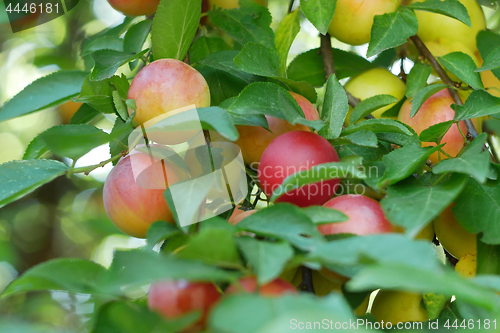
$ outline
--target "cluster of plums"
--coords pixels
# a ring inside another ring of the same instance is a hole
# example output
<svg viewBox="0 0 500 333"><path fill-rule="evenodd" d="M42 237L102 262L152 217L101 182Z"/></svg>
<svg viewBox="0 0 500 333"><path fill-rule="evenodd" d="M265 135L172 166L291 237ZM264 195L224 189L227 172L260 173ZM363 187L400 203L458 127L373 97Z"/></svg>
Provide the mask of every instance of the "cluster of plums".
<svg viewBox="0 0 500 333"><path fill-rule="evenodd" d="M164 188L188 176L186 172L137 150L121 159L109 174L104 186L104 203L109 217L120 230L134 237L145 237L148 226L159 220L175 223L164 196ZM257 126L238 126L239 138L235 143L240 147L245 163L258 171L258 179L264 193L269 197L285 178L295 172L321 164L338 162L339 158L335 149L329 142L308 127L266 115L270 131ZM201 74L185 63L170 59L160 59L145 66L132 81L127 97L136 101L135 126L143 125L152 119L190 105L201 108L210 106L209 87ZM350 194L335 196L340 179L331 179L297 188L280 196L276 202L287 202L302 207L321 205L343 212L349 220L343 222L318 225L318 229L324 235L349 233L359 235L394 232L399 232L386 217L379 202L367 196ZM484 15L475 0L459 0L468 8L472 21L472 29L457 21L437 14L418 11L419 34L422 39L437 56L456 51L466 52L481 62L474 42L477 32L485 28ZM194 310L200 310L203 316L192 329L203 327L208 313L221 297L219 290L212 282L161 281L152 284L149 294L149 307L168 318L174 318ZM336 13L330 26L331 35L348 44L358 45L369 42L373 16L395 11L400 4L401 0L338 0ZM450 206L418 236L432 241L435 233L443 246L456 258L469 258L463 261L464 265L456 267L465 275L473 274L470 262L474 263L476 252L476 237L458 225ZM420 305L421 295L392 291L381 291L371 310L377 319L394 322L427 320L427 315ZM418 134L431 126L454 118L453 101L448 90L442 90L429 98L422 106L416 116L410 118L411 98L404 102L397 119L412 127ZM386 69L377 68L369 70L351 79L344 87L354 96L364 99L381 94L390 94L400 100L404 97L406 89L405 83ZM288 282L280 278L258 287L255 277L246 277L225 290L226 294L257 291L264 296L275 296L287 292L297 292L295 281L301 274L293 272ZM113 7L128 15L150 15L154 13L159 0L108 0ZM338 289L345 278L324 268L320 273L313 271L318 295ZM451 126L441 142L446 144L443 149L448 155L456 156L463 147L463 137L458 127L465 133L465 123ZM290 91L308 120L319 120L320 116L314 105L302 96ZM257 211L236 209L228 222L235 224ZM237 0L208 0L208 7L234 8ZM152 186L142 186L133 172L146 169L152 172L141 181ZM495 77L488 72L482 77L486 86L500 86ZM396 316L398 304L405 304L411 314L403 318ZM162 172L153 166L159 163L170 170L167 184ZM429 158L434 164L447 157L436 153ZM379 119L391 105L371 113ZM423 143L430 146L436 143ZM263 5L265 1L256 1Z"/></svg>

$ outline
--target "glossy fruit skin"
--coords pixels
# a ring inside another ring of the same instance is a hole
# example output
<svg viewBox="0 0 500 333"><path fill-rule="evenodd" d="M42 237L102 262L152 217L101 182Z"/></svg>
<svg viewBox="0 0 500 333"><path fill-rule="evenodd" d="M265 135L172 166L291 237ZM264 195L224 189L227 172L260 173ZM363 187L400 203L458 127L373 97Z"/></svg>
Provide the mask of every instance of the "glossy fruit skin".
<svg viewBox="0 0 500 333"><path fill-rule="evenodd" d="M154 15L160 1L161 0L148 0L144 1L140 0L108 0L109 3L113 8L127 16Z"/></svg>
<svg viewBox="0 0 500 333"><path fill-rule="evenodd" d="M400 100L405 96L406 86L404 82L399 78L386 69L382 68L374 68L360 74L349 80L344 88L354 96L362 100L372 97L376 95L385 94L391 95ZM382 118L382 114L389 109L393 107L396 103L394 103L379 109L378 109L371 113L376 118Z"/></svg>
<svg viewBox="0 0 500 333"><path fill-rule="evenodd" d="M324 235L348 233L359 235L364 235L384 233L394 232L395 228L386 217L379 202L369 197L362 195L347 194L331 199L322 206L342 211L348 217L347 221L338 223L322 224L318 226L318 230Z"/></svg>
<svg viewBox="0 0 500 333"><path fill-rule="evenodd" d="M210 106L210 94L208 85L203 76L195 69L181 61L173 59L159 59L147 65L136 75L131 84L128 94L128 99L135 99L136 107L136 115L134 119L135 125L140 125L158 116L164 115L185 107L194 105L198 108ZM129 116L133 113L129 108Z"/></svg>
<svg viewBox="0 0 500 333"><path fill-rule="evenodd" d="M69 124L71 120L71 119L78 110L83 104L84 103L78 103L71 100L70 100L60 105L59 105L57 109L60 116L63 124Z"/></svg>
<svg viewBox="0 0 500 333"><path fill-rule="evenodd" d="M256 277L252 276L247 276L249 277L244 277L239 280L239 283L245 292L250 293L254 293L258 292L262 296L272 297L276 297L286 293L290 293L294 294L298 293L297 289L290 283L281 278L277 278L259 287L257 283ZM235 294L240 293L240 289L235 285L230 285L225 292L227 294Z"/></svg>
<svg viewBox="0 0 500 333"><path fill-rule="evenodd" d="M208 0L209 4L209 9L211 10L215 5L215 8L229 9L238 8L239 6L239 0ZM262 6L267 7L267 0L252 0Z"/></svg>
<svg viewBox="0 0 500 333"><path fill-rule="evenodd" d="M446 208L433 222L435 232L440 244L452 255L456 258L459 259L467 255L476 256L477 252L476 243L476 235L468 231L456 220L452 210L453 204Z"/></svg>
<svg viewBox="0 0 500 333"><path fill-rule="evenodd" d="M455 113L451 106L454 102L448 90L444 89L433 95L425 101L416 115L412 119L410 116L412 99L408 99L403 104L398 117L399 120L413 128L418 135L424 130L433 125L454 119ZM441 143L447 143L442 149L451 156L456 156L461 150L464 144L464 140L458 128L457 124L453 124L452 126L444 136ZM433 164L437 164L439 160L438 152L436 152L429 157ZM464 134L467 132L465 122L461 121L459 126ZM422 143L423 146L436 146L436 143ZM448 158L440 153L442 159Z"/></svg>
<svg viewBox="0 0 500 333"><path fill-rule="evenodd" d="M455 271L460 275L464 277L473 277L476 275L477 269L477 255L470 254L466 254L466 255L459 259L459 260L455 266Z"/></svg>
<svg viewBox="0 0 500 333"><path fill-rule="evenodd" d="M500 81L491 71L487 71L485 72L481 72L481 77L484 85L488 92L492 95L498 97L500 97ZM497 89L492 89L492 88L496 88Z"/></svg>
<svg viewBox="0 0 500 333"><path fill-rule="evenodd" d="M270 116L266 116L270 131L258 126L246 126L240 125L236 126L240 135L238 140L235 142L241 149L245 163L256 169L264 151L273 140L282 134L293 131L305 131L310 132L310 128L302 124L291 125L288 121ZM311 120L319 120L319 113L312 103L310 102L304 97L291 91L290 93L298 103L302 110L306 119Z"/></svg>
<svg viewBox="0 0 500 333"><path fill-rule="evenodd" d="M302 131L293 131L281 135L272 141L266 149L262 156L258 171L258 178L261 186L265 194L270 197L275 189L279 186L286 177L292 174L303 170L307 170L316 165L324 163L338 162L339 160L337 153L330 143L325 139L314 133ZM312 184L306 185L286 193L277 199L276 202L288 202L296 205L300 207L306 207L312 205L320 205L324 203L333 196L340 181L339 179L333 179Z"/></svg>
<svg viewBox="0 0 500 333"><path fill-rule="evenodd" d="M159 220L176 223L167 204L163 194L167 186L178 181L183 177L182 173L178 168L167 163L162 164L160 160L151 161L151 157L147 154L138 151L121 159L109 174L105 182L103 192L103 201L108 216L118 229L133 237L144 238L149 227L152 223ZM167 175L168 184L165 184L164 169Z"/></svg>
<svg viewBox="0 0 500 333"><path fill-rule="evenodd" d="M417 10L415 12L417 16L419 29L418 35L424 43L431 41L441 43L452 42L456 42L460 43L471 50L476 50L476 36L479 31L486 29L486 24L484 15L481 8L476 0L459 0L467 9L471 19L472 28L459 21L443 15L429 12ZM421 2L424 0L414 0L410 3Z"/></svg>
<svg viewBox="0 0 500 333"><path fill-rule="evenodd" d="M219 300L221 296L214 284L205 282L191 282L183 280L177 280L173 281L161 281L153 283L150 288L148 296L148 305L150 309L158 313L162 316L168 319L175 319L194 311L201 311L201 318L187 330L184 332L197 332L205 328L208 314L212 308Z"/></svg>
<svg viewBox="0 0 500 333"><path fill-rule="evenodd" d="M337 0L336 11L328 29L330 35L347 44L354 45L360 45L370 42L371 28L373 24L373 20L375 16L396 11L402 0Z"/></svg>
<svg viewBox="0 0 500 333"><path fill-rule="evenodd" d="M395 326L400 322L404 322L415 321L420 322L428 320L427 311L420 305L422 300L422 295L413 293L387 290L380 290L374 300L371 310L372 315L380 322L384 321L385 323L390 322Z"/></svg>

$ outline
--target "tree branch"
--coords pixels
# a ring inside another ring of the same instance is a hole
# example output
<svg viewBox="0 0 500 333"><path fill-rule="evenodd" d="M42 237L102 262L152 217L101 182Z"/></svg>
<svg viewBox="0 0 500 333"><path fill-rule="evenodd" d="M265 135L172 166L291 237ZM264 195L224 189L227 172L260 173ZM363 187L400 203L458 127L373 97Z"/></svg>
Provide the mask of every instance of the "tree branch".
<svg viewBox="0 0 500 333"><path fill-rule="evenodd" d="M427 59L432 67L441 79L443 83L449 86L448 89L452 97L455 104L459 105L463 105L462 101L456 90L451 87L460 87L460 84L452 80L447 74L436 59L422 41L417 35L410 37L410 38L422 56ZM467 129L467 140L472 141L478 134L478 133L470 119L464 121L466 125Z"/></svg>
<svg viewBox="0 0 500 333"><path fill-rule="evenodd" d="M302 273L302 281L299 286L298 288L303 291L309 292L310 293L314 293L314 287L312 277L312 270L307 267L303 266L301 267Z"/></svg>

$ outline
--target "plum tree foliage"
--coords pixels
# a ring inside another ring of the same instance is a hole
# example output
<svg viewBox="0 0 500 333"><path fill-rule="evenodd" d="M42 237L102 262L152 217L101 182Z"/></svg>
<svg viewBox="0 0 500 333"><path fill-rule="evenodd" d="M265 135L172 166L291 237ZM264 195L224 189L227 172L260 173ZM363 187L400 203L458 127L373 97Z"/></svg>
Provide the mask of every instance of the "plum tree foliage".
<svg viewBox="0 0 500 333"><path fill-rule="evenodd" d="M140 17L90 37L81 49L85 65L78 71L57 71L33 82L0 108L0 122L59 105L65 122L38 135L27 148L24 159L0 164L0 208L27 195L56 178L88 173L111 162L114 166L103 188L104 205L112 223L129 236L146 238L146 246L132 251L116 250L109 269L83 259L53 259L27 270L2 291L5 298L28 292L50 290L89 295L94 310L82 331L103 332L295 332L291 319L304 323L322 321L344 322L361 318L367 322L423 322L445 328L455 322L475 331L500 324L500 161L500 68L499 1L462 0L323 0L269 1L269 6L283 6L271 16L267 1L237 0L108 0L113 7L127 15ZM288 54L306 19L319 31L317 50L303 49L293 60ZM199 185L201 177L226 168L241 151L246 178L220 172L209 189ZM111 158L78 168L74 164L90 150L108 144ZM213 199L245 182L249 192L241 202ZM153 131L159 118L177 128L169 133L170 149ZM180 225L181 206L195 218L209 212L211 217L187 227ZM111 133L95 126L103 115L116 120ZM172 186L191 183L181 195L182 202L175 201ZM231 156L217 153L220 142L237 147ZM350 46L367 43L366 54L356 54ZM193 108L198 116L195 126L186 113ZM116 49L101 40L105 37L122 44ZM373 303L368 306L369 294L380 289ZM489 31L484 12L491 16ZM179 135L178 126L189 130Z"/></svg>

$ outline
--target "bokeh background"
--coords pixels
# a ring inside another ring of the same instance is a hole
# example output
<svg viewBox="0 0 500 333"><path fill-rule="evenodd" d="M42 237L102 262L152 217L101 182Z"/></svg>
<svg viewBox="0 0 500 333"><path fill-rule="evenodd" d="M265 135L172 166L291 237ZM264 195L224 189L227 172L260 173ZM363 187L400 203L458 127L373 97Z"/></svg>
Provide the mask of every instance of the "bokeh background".
<svg viewBox="0 0 500 333"><path fill-rule="evenodd" d="M0 292L17 276L37 264L57 257L74 257L92 260L105 266L110 264L114 249L139 247L145 244L143 240L128 237L115 228L106 215L102 202L102 185L111 167L107 166L94 171L88 176L75 176L71 179L62 177L44 186L25 198L0 209ZM61 69L91 69L93 60L81 56L80 51L89 37L105 29L119 25L126 19L138 21L144 18L126 18L110 7L106 0L85 1L80 0L79 4L67 14L37 27L13 34L3 4L0 0L0 106L36 79ZM84 295L71 295L61 292L39 292L0 300L0 317L16 318L21 321L36 322L74 331L84 330L95 305ZM55 107L43 111L0 123L0 163L21 159L27 146L34 137L49 127L69 121L68 111L60 107ZM301 31L291 49L290 61L297 55L312 48L319 47L318 31L303 18ZM274 30L286 14L290 0L269 0L269 7L274 20L273 25ZM94 164L109 158L108 146L103 146L94 150L79 160L78 166ZM333 46L365 56L367 46L352 47L333 40ZM110 131L114 120L111 115L93 120L96 126ZM498 27L499 15L485 8L489 27ZM400 63L394 63L393 73L398 74L400 70ZM126 65L119 70L126 75L131 75ZM408 72L412 62L403 64ZM65 163L72 164L69 159Z"/></svg>

